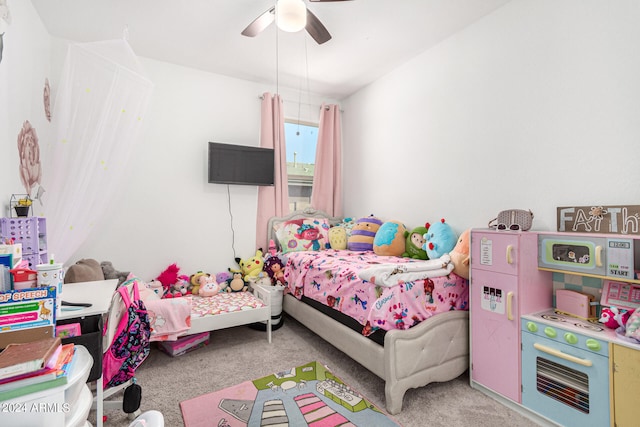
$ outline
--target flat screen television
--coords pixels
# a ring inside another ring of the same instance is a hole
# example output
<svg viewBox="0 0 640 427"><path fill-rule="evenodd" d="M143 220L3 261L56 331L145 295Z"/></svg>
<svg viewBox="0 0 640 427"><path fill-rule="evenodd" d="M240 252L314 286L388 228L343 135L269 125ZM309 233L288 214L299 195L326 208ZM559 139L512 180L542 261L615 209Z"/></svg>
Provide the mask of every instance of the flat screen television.
<svg viewBox="0 0 640 427"><path fill-rule="evenodd" d="M269 186L274 185L274 149L214 142L209 142L208 153L208 183Z"/></svg>

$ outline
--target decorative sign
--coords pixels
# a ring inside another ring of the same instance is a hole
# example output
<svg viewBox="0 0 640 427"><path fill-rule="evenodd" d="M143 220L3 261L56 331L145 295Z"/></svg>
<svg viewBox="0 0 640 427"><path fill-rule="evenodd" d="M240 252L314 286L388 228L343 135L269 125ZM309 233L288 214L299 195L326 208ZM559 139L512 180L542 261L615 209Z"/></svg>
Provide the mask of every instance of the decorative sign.
<svg viewBox="0 0 640 427"><path fill-rule="evenodd" d="M640 235L640 205L620 206L594 206L572 207L557 207L557 227L559 232L602 233L633 235Z"/></svg>

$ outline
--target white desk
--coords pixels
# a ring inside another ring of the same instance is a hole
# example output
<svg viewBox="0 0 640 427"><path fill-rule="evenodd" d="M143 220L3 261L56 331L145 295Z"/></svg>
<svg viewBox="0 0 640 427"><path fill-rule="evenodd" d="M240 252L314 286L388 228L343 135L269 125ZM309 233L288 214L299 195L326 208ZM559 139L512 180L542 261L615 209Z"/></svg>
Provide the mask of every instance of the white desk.
<svg viewBox="0 0 640 427"><path fill-rule="evenodd" d="M74 307L62 306L62 314L57 318L61 320L88 316L100 314L106 314L109 310L112 298L118 283L118 279L110 279L110 280L83 282L63 284L62 293L62 300L73 303L92 303L91 307Z"/></svg>
<svg viewBox="0 0 640 427"><path fill-rule="evenodd" d="M63 306L62 313L58 318L59 320L79 318L96 315L104 315L109 311L113 295L118 283L118 279L110 279L110 280L83 282L63 284L62 293L62 300L72 303L91 303L91 307L75 307ZM96 414L96 423L98 427L102 427L103 423L104 399L103 380L102 375L96 382L96 396L95 400Z"/></svg>

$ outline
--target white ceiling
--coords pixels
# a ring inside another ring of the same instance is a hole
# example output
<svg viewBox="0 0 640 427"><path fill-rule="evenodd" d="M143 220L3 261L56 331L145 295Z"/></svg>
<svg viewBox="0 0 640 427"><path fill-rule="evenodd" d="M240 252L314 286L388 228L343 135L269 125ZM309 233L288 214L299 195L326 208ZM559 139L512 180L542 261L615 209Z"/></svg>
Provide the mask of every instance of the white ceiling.
<svg viewBox="0 0 640 427"><path fill-rule="evenodd" d="M240 32L258 16L271 7L276 0L31 0L51 36L81 42L109 40L127 36L134 51L141 56L225 75L297 89L338 99L348 96L418 54L426 50L511 0L358 0L320 3L305 1L309 9L321 20L334 38L320 46L305 32L289 33L277 31L274 23L255 38L243 37Z"/></svg>

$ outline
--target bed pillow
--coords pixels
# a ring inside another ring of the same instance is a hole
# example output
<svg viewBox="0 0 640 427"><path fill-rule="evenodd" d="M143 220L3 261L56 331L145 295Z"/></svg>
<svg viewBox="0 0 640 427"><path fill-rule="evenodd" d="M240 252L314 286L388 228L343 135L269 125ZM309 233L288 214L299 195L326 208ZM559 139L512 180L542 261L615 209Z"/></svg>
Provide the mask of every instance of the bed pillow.
<svg viewBox="0 0 640 427"><path fill-rule="evenodd" d="M330 247L328 232L330 226L329 221L325 218L303 218L283 222L274 226L274 230L276 234L282 253L302 251L317 251L326 249Z"/></svg>

